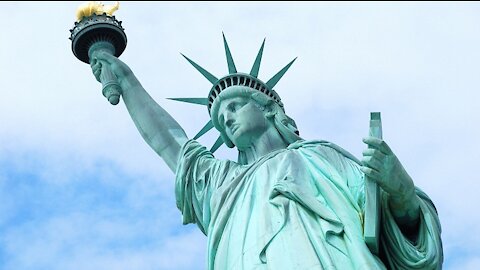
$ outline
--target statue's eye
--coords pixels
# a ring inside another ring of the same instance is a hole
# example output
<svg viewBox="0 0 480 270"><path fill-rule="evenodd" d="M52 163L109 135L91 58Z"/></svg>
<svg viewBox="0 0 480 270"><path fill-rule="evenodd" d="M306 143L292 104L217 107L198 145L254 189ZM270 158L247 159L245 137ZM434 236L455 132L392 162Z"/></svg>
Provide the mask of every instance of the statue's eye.
<svg viewBox="0 0 480 270"><path fill-rule="evenodd" d="M237 109L237 103L233 102L234 103L230 103L228 107L228 108L231 112L235 112Z"/></svg>
<svg viewBox="0 0 480 270"><path fill-rule="evenodd" d="M240 103L235 103L235 107L234 105L235 110L239 110L240 109L247 104L243 102Z"/></svg>

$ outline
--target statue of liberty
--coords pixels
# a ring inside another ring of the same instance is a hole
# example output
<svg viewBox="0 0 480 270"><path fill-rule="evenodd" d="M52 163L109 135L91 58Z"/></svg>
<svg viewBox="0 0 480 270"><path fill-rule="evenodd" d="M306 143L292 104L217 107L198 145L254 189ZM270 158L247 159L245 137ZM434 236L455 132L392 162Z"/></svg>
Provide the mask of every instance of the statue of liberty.
<svg viewBox="0 0 480 270"><path fill-rule="evenodd" d="M371 137L363 139L367 146L360 161L337 145L326 141L301 139L294 120L285 113L284 106L274 87L291 65L293 60L266 83L257 78L264 46L263 42L249 74L237 72L225 36L224 41L229 74L219 79L191 60L185 57L213 86L206 98L179 98L175 100L205 105L208 109L211 119L193 139L189 139L180 125L160 106L149 95L127 65L110 54L100 52L94 55L91 64L94 75L100 81L105 68L111 70L118 80L124 102L137 128L144 139L176 175L175 190L177 205L183 215L183 224L195 223L208 238L207 269L286 269L441 269L443 260L440 223L435 207L425 193L418 189L388 145L382 139ZM363 238L365 203L365 177L372 179L381 187L379 253L371 252ZM238 161L216 159L212 153L223 143L238 150ZM221 133L210 151L195 140L214 127Z"/></svg>

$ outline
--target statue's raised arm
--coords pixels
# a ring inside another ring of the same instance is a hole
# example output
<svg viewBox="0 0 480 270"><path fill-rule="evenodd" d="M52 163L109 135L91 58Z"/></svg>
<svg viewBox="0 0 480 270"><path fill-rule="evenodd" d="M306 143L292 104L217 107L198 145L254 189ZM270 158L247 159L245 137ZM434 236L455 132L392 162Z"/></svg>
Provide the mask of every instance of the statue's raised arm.
<svg viewBox="0 0 480 270"><path fill-rule="evenodd" d="M187 137L183 129L170 114L169 114L148 94L129 67L123 62L114 56L104 52L100 52L93 55L93 61L91 61L92 70L97 80L101 82L102 71L108 68L112 71L117 78L122 90L122 98L132 119L143 138L154 151L161 156L171 170L175 171L178 157L181 146L187 141Z"/></svg>

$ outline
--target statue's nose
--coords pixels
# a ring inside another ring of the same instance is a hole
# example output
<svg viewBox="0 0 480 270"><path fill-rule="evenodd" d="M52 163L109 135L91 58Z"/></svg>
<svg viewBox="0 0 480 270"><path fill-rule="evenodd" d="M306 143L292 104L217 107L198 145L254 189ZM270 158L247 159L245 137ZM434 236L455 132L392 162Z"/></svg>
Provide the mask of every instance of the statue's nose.
<svg viewBox="0 0 480 270"><path fill-rule="evenodd" d="M234 122L234 117L231 112L227 111L228 112L225 112L224 116L225 122L225 126L227 127L231 127L231 126Z"/></svg>
<svg viewBox="0 0 480 270"><path fill-rule="evenodd" d="M232 119L227 119L225 123L226 128L227 127L231 127L232 123L233 125L234 120Z"/></svg>

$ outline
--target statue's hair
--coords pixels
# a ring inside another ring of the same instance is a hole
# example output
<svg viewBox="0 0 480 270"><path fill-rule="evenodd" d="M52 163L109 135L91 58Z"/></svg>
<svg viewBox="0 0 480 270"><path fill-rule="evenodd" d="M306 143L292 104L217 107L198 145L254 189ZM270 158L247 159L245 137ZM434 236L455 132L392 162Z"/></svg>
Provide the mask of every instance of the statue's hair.
<svg viewBox="0 0 480 270"><path fill-rule="evenodd" d="M212 121L215 127L220 133L223 140L228 147L232 148L235 146L226 134L223 124L219 122L218 115L221 102L224 100L236 97L244 97L255 101L255 105L265 112L267 118L271 120L275 127L278 131L282 138L288 145L300 139L298 130L295 121L287 115L285 113L283 109L270 97L261 92L242 86L233 86L221 92L212 105L211 116ZM241 159L239 156L239 163Z"/></svg>

